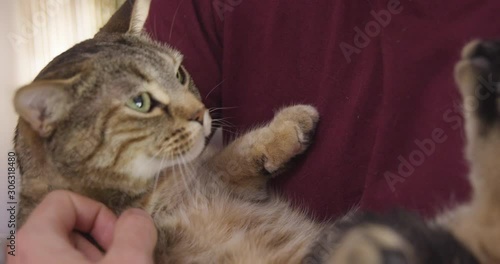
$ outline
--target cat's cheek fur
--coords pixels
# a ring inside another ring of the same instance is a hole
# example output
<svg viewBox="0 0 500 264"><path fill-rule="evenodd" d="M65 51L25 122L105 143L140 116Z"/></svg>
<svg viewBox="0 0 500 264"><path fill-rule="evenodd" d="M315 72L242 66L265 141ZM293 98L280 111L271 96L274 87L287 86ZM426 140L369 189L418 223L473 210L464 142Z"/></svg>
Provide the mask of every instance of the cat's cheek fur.
<svg viewBox="0 0 500 264"><path fill-rule="evenodd" d="M121 172L125 174L130 176L131 178L148 180L152 178L156 175L168 165L169 161L164 161L161 159L155 158L151 158L144 155L139 155L133 160L125 166L123 167Z"/></svg>
<svg viewBox="0 0 500 264"><path fill-rule="evenodd" d="M205 134L206 128L198 123L192 122L188 125L188 130L192 131L191 135L192 141L193 142L191 147L189 151L184 154L177 163L194 161L193 160L195 159L199 156L205 147L206 143L206 138Z"/></svg>
<svg viewBox="0 0 500 264"><path fill-rule="evenodd" d="M129 163L125 166L121 168L120 172L127 175L132 178L137 179L149 180L156 176L163 170L176 165L190 162L197 158L205 148L206 142L205 135L206 125L202 126L195 122L190 122L186 127L189 132L190 130L191 144L187 152L179 157L173 158L168 158L173 154L158 153L156 157L150 157L144 154L138 155Z"/></svg>

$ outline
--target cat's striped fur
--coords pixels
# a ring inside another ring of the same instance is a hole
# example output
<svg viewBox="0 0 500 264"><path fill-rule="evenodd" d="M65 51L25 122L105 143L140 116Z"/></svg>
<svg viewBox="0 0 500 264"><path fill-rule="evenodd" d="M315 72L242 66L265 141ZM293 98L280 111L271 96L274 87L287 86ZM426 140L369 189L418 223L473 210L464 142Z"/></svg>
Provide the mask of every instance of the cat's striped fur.
<svg viewBox="0 0 500 264"><path fill-rule="evenodd" d="M211 130L211 120L189 75L182 66L182 55L175 50L152 41L142 31L148 12L150 0L127 1L95 38L77 45L52 61L31 84L20 89L15 96L15 106L20 116L15 142L22 174L21 209L18 216L21 224L43 197L53 190L71 190L98 200L118 213L129 207L142 207L153 216L159 235L155 258L157 263L456 263L497 263L500 258L500 245L494 242L500 238L500 175L496 175L500 145L498 109L493 106L482 112L472 111L467 116L469 141L468 156L472 162L474 197L470 203L444 214L438 221L425 222L412 215L401 213L385 216L377 216L353 213L334 223L320 223L308 218L305 214L269 192L266 186L267 180L283 168L291 158L305 151L318 118L316 110L310 106L299 105L282 109L269 124L245 134L220 151L205 149L205 141ZM485 68L481 73L471 59L477 56L500 58L500 52L485 55L477 53L476 43L466 49L464 60L457 68L457 78L465 96L473 95L477 82L474 76L487 73L500 74L500 68ZM490 92L492 100L477 100L478 104L496 104L497 92Z"/></svg>

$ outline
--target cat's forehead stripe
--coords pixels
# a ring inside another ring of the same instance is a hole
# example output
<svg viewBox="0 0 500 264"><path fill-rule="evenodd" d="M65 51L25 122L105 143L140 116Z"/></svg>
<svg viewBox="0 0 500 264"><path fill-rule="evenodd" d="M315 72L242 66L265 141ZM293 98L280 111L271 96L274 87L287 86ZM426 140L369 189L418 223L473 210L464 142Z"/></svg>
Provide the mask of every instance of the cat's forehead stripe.
<svg viewBox="0 0 500 264"><path fill-rule="evenodd" d="M165 60L169 61L173 64L177 63L176 62L175 57L167 53L161 52L157 52L157 54Z"/></svg>
<svg viewBox="0 0 500 264"><path fill-rule="evenodd" d="M168 61L172 62L176 70L179 68L183 58L182 57L179 53L175 52L172 53L158 52L159 56Z"/></svg>
<svg viewBox="0 0 500 264"><path fill-rule="evenodd" d="M133 73L140 78L145 81L150 82L151 80L146 73L142 72L139 68L135 67L132 67L130 68Z"/></svg>
<svg viewBox="0 0 500 264"><path fill-rule="evenodd" d="M170 103L170 99L169 95L162 90L158 84L153 82L154 83L151 83L147 84L146 89L157 101L164 105L168 105Z"/></svg>

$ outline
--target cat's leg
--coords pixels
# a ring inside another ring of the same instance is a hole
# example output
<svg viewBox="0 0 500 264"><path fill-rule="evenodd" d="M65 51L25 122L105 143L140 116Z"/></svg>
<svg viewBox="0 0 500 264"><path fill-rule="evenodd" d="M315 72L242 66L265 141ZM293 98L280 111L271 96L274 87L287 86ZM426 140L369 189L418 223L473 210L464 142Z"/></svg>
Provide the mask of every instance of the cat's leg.
<svg viewBox="0 0 500 264"><path fill-rule="evenodd" d="M319 117L317 111L314 107L305 105L298 105L284 108L277 113L271 122L267 125L249 132L235 140L216 155L207 163L211 168L213 173L236 194L249 199L261 200L267 198L266 184L268 179L280 172L291 159L297 155L305 151L309 145L311 137Z"/></svg>
<svg viewBox="0 0 500 264"><path fill-rule="evenodd" d="M488 41L489 42L475 41L465 47L462 54L462 60L456 65L455 77L460 89L463 99L467 139L466 155L470 163L470 179L473 189L472 199L470 203L461 207L449 215L447 223L455 235L475 253L482 263L500 263L500 128L500 102L499 98L500 80L500 42Z"/></svg>
<svg viewBox="0 0 500 264"><path fill-rule="evenodd" d="M331 252L322 263L337 264L418 264L419 262L415 255L415 250L410 243L394 230L386 226L375 224L371 224L367 223L359 226L348 231L337 245L330 249Z"/></svg>
<svg viewBox="0 0 500 264"><path fill-rule="evenodd" d="M356 215L345 220L338 222L333 226L336 236L330 236L334 239L320 241L328 253L323 255L321 263L342 264L419 264L438 263L477 264L475 257L445 228L439 225L425 221L417 215L403 211L397 211L392 213L380 215L365 213Z"/></svg>
<svg viewBox="0 0 500 264"><path fill-rule="evenodd" d="M402 221L403 225L396 226L400 229L407 229L405 233L413 232L418 228L422 227L421 222L415 223L416 218L412 217L408 220L409 214L404 214L385 216L379 216L372 214L355 212L351 212L334 222L331 226L327 227L321 232L321 236L315 241L310 250L302 262L304 264L382 264L400 264L417 263L415 257L415 251L411 244L400 234L402 230L396 230L390 227L394 222L398 223Z"/></svg>

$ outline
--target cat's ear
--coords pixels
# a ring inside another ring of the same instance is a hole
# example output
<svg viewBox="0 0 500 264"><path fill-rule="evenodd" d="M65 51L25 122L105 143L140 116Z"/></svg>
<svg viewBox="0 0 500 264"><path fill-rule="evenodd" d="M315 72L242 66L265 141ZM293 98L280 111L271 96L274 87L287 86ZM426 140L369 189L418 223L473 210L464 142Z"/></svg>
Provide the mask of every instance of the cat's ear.
<svg viewBox="0 0 500 264"><path fill-rule="evenodd" d="M120 8L111 18L108 22L100 31L96 36L99 36L100 34L113 33L127 33L138 34L142 32L148 16L151 3L151 0L126 0L124 4Z"/></svg>
<svg viewBox="0 0 500 264"><path fill-rule="evenodd" d="M74 78L67 80L36 81L28 85L23 87L17 91L14 97L14 104L16 112L21 116L21 118L28 122L34 130L38 132L40 136L47 137L51 135L57 122L65 117L68 113L72 104L71 96L66 88L72 83Z"/></svg>
<svg viewBox="0 0 500 264"><path fill-rule="evenodd" d="M131 18L130 25L128 32L131 33L138 34L142 32L149 14L151 4L151 0L135 0L134 6Z"/></svg>

